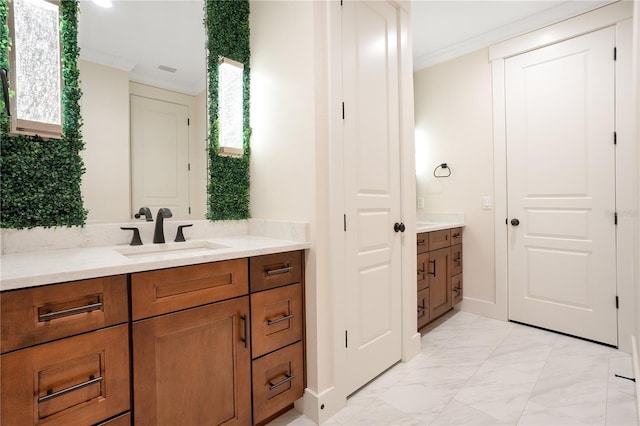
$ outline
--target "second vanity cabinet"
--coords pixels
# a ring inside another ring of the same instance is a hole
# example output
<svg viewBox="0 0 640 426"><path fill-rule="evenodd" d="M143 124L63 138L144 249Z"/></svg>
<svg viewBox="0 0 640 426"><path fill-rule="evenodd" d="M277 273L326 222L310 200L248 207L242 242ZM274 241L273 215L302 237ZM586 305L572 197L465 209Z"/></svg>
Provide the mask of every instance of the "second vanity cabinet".
<svg viewBox="0 0 640 426"><path fill-rule="evenodd" d="M447 229L421 233L417 234L417 308L418 330L448 311L456 304L462 301L462 228Z"/></svg>

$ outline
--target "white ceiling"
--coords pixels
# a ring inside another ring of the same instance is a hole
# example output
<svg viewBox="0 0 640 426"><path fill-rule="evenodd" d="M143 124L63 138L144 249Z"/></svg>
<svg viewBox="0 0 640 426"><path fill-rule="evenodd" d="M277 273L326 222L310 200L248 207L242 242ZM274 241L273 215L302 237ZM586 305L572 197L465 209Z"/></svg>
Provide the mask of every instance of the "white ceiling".
<svg viewBox="0 0 640 426"><path fill-rule="evenodd" d="M535 0L469 1L447 0L411 0L411 11L413 39L414 70L421 69L456 57L507 39L519 35L608 4L612 0L573 0L569 1Z"/></svg>
<svg viewBox="0 0 640 426"><path fill-rule="evenodd" d="M100 8L89 0L80 0L79 42L82 58L128 71L132 80L194 95L204 89L206 77L204 19L202 0L114 0L114 6L108 9ZM414 69L421 69L488 46L492 44L607 4L612 0L573 0L569 1L543 0L460 1L456 0L412 0L412 18ZM159 70L160 65L178 69L175 73Z"/></svg>

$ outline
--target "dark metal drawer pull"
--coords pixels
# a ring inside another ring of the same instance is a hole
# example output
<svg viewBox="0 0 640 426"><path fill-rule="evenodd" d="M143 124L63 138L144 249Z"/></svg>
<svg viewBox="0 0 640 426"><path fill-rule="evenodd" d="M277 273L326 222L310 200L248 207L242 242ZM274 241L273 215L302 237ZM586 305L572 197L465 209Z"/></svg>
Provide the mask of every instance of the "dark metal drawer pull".
<svg viewBox="0 0 640 426"><path fill-rule="evenodd" d="M419 306L417 310L417 313L421 315L418 316L420 316L424 313L426 309L423 307Z"/></svg>
<svg viewBox="0 0 640 426"><path fill-rule="evenodd" d="M432 263L433 267L433 272L427 272L431 275L436 276L436 260L432 260L428 262L431 263Z"/></svg>
<svg viewBox="0 0 640 426"><path fill-rule="evenodd" d="M424 240L420 240L422 241L418 241L417 244L418 246L422 246L426 245L426 241Z"/></svg>
<svg viewBox="0 0 640 426"><path fill-rule="evenodd" d="M249 332L248 327L248 325L249 327L247 314L240 315L240 319L244 322L244 337L240 339L244 344L244 348L248 348L248 336Z"/></svg>
<svg viewBox="0 0 640 426"><path fill-rule="evenodd" d="M271 320L267 320L267 324L268 326L285 321L290 319L294 317L293 316L292 314L275 319Z"/></svg>
<svg viewBox="0 0 640 426"><path fill-rule="evenodd" d="M75 314L89 312L101 309L103 305L102 302L98 302L92 304L63 310L51 312L39 315L38 318L39 322L47 321L68 316L75 315Z"/></svg>
<svg viewBox="0 0 640 426"><path fill-rule="evenodd" d="M292 375L285 375L285 378L276 383L269 382L269 390L272 390L278 387L295 379L295 377L292 373Z"/></svg>
<svg viewBox="0 0 640 426"><path fill-rule="evenodd" d="M292 266L287 266L287 267L271 270L264 271L267 276L282 274L290 272L293 268Z"/></svg>
<svg viewBox="0 0 640 426"><path fill-rule="evenodd" d="M92 375L89 380L85 382L67 388L56 392L49 390L47 395L38 398L38 403L42 403L63 395L80 389L103 381L102 375L94 379Z"/></svg>

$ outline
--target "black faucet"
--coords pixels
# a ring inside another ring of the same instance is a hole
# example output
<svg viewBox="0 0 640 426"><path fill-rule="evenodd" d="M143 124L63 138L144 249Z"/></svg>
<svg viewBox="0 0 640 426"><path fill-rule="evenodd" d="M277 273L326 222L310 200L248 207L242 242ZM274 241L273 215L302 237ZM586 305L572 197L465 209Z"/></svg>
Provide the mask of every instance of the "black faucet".
<svg viewBox="0 0 640 426"><path fill-rule="evenodd" d="M156 221L153 240L153 243L165 243L164 231L163 226L163 222L164 218L172 218L172 213L169 208L160 208L158 211Z"/></svg>
<svg viewBox="0 0 640 426"><path fill-rule="evenodd" d="M144 216L147 222L149 222L153 221L151 210L147 207L141 207L138 213L137 213L133 216L137 219L141 217L142 216Z"/></svg>

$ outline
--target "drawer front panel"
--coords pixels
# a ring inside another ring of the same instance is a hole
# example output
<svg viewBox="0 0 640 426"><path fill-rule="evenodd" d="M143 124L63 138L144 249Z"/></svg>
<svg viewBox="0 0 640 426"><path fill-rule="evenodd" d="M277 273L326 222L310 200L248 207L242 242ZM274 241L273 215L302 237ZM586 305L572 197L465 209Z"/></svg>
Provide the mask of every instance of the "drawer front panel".
<svg viewBox="0 0 640 426"><path fill-rule="evenodd" d="M454 305L460 303L463 299L463 274L459 274L452 277L452 281L453 303Z"/></svg>
<svg viewBox="0 0 640 426"><path fill-rule="evenodd" d="M94 424L129 410L130 393L129 384L129 341L127 324L113 327L36 346L7 354L1 355L2 393L1 417L6 424L27 424L72 425Z"/></svg>
<svg viewBox="0 0 640 426"><path fill-rule="evenodd" d="M295 251L254 257L250 258L250 286L251 292L259 291L278 287L290 284L301 282L302 276L302 251Z"/></svg>
<svg viewBox="0 0 640 426"><path fill-rule="evenodd" d="M450 264L451 275L456 275L462 273L463 268L462 253L462 244L456 244L451 247Z"/></svg>
<svg viewBox="0 0 640 426"><path fill-rule="evenodd" d="M429 287L429 281L430 271L432 271L432 267L430 270L429 257L428 253L422 253L417 256L417 290L419 291Z"/></svg>
<svg viewBox="0 0 640 426"><path fill-rule="evenodd" d="M233 260L131 274L132 312L133 320L137 320L240 296L248 293L248 273L247 258Z"/></svg>
<svg viewBox="0 0 640 426"><path fill-rule="evenodd" d="M427 252L429 249L429 236L428 238L429 233L419 233L416 238L417 242L417 253L419 254Z"/></svg>
<svg viewBox="0 0 640 426"><path fill-rule="evenodd" d="M126 275L115 276L37 287L5 292L0 294L1 351L3 353L113 325L128 321L128 292Z"/></svg>
<svg viewBox="0 0 640 426"><path fill-rule="evenodd" d="M130 413L126 413L117 417L104 422L97 425L95 426L131 426L131 415Z"/></svg>
<svg viewBox="0 0 640 426"><path fill-rule="evenodd" d="M303 376L304 372L303 359L303 349L302 342L299 342L253 361L253 402L254 424L258 423L281 410L303 396Z"/></svg>
<svg viewBox="0 0 640 426"><path fill-rule="evenodd" d="M442 230L429 232L429 250L433 250L451 246L450 235L450 229L445 229L447 230Z"/></svg>
<svg viewBox="0 0 640 426"><path fill-rule="evenodd" d="M255 358L302 339L303 320L302 291L301 283L252 294L251 301L252 356Z"/></svg>
<svg viewBox="0 0 640 426"><path fill-rule="evenodd" d="M423 290L417 292L417 313L418 329L422 328L425 325L430 321L429 296L429 289L427 288Z"/></svg>
<svg viewBox="0 0 640 426"><path fill-rule="evenodd" d="M450 232L451 234L451 244L461 244L462 242L462 237L463 229L464 228L461 227L457 228L452 228Z"/></svg>

